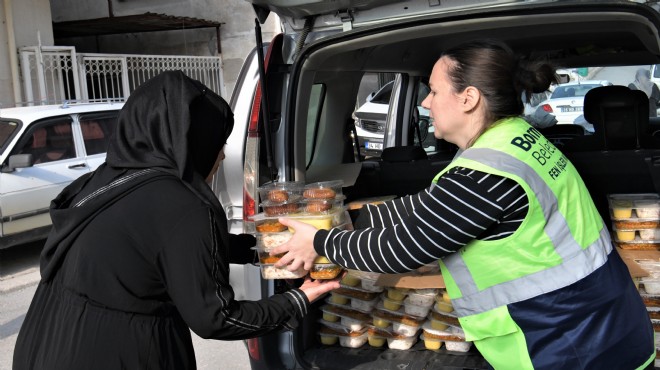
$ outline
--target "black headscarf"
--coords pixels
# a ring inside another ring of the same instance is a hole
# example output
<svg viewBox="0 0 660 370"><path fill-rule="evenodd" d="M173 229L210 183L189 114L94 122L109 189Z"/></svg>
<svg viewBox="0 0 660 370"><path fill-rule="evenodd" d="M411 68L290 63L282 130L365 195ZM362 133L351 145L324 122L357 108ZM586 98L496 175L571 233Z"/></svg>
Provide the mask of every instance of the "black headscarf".
<svg viewBox="0 0 660 370"><path fill-rule="evenodd" d="M134 189L163 176L176 176L199 198L213 210L222 240L225 244L228 238L225 214L217 198L205 181L233 128L233 115L229 106L223 99L201 83L188 77L182 71L168 71L160 74L139 86L131 95L120 112L115 134L111 138L105 163L91 174L79 178L62 191L51 204L51 217L54 226L42 252L41 270L43 280L51 279L76 237L95 215ZM92 200L81 202L91 195L95 195ZM131 181L120 181L130 175ZM117 183L123 185L114 187L108 185Z"/></svg>

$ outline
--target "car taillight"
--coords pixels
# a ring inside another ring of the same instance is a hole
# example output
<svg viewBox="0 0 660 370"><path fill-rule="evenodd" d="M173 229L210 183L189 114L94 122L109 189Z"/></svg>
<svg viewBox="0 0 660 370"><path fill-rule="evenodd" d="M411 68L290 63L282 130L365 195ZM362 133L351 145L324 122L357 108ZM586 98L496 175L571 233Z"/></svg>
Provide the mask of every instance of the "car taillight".
<svg viewBox="0 0 660 370"><path fill-rule="evenodd" d="M259 342L257 338L253 338L251 339L247 339L247 343L249 356L253 359L257 361L260 360L259 347Z"/></svg>
<svg viewBox="0 0 660 370"><path fill-rule="evenodd" d="M258 196L258 183L260 147L259 122L259 117L261 109L262 90L260 81L258 82L255 90L250 115L246 143L244 169L243 204L243 210L244 232L252 232L254 225L251 219L257 212L257 205L256 200ZM267 71L273 48L281 47L282 38L282 34L278 34L272 40L264 57L264 69Z"/></svg>
<svg viewBox="0 0 660 370"><path fill-rule="evenodd" d="M549 113L553 113L553 111L552 107L548 104L543 104L541 108L546 112Z"/></svg>

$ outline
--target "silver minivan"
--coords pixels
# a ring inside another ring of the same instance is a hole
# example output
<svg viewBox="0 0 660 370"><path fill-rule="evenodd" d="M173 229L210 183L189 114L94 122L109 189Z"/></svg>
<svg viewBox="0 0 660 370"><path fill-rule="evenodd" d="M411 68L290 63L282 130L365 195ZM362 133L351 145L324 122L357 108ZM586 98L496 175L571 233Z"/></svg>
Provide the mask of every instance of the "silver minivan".
<svg viewBox="0 0 660 370"><path fill-rule="evenodd" d="M282 18L282 33L262 45L258 36L256 49L247 58L230 101L235 117L235 126L226 148L227 157L213 187L226 211L231 232L254 232L253 216L260 212L258 187L272 181L297 181L310 182L343 179L346 202L370 197L413 194L427 187L434 176L452 160L457 148L440 139L421 156L404 155L408 148L422 145L415 132L415 114L419 85L428 79L432 66L444 49L478 38L502 39L516 51L531 58L542 57L552 60L558 68L587 70L589 78L609 80L614 84L627 86L638 67L660 64L660 15L656 8L639 1L515 1L421 0L399 1L338 1L334 0L292 1L250 0L260 21L272 10ZM489 367L474 347L466 353L446 350L426 350L421 340L408 350L376 348L366 344L358 348L322 345L318 335L321 302L314 303L312 311L296 330L246 341L253 369L484 369ZM606 196L613 193L660 193L660 147L610 148L598 131L594 136L577 125L561 125L542 130L573 162L582 175L607 226L612 226ZM353 114L363 76L376 73L395 75L383 136L384 156L365 159L360 153L361 146L355 135ZM238 298L258 300L288 288L297 281L263 280L257 266L232 267L232 277ZM660 123L650 119L643 130L632 133L646 138L659 131ZM616 138L617 132L607 132L608 138Z"/></svg>

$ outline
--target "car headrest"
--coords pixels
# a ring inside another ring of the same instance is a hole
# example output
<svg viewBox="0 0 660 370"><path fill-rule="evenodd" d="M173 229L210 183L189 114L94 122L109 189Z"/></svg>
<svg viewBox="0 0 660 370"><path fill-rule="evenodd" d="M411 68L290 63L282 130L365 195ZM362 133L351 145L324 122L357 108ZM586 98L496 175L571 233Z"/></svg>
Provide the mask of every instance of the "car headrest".
<svg viewBox="0 0 660 370"><path fill-rule="evenodd" d="M632 90L624 86L601 86L589 90L585 96L584 103L584 116L587 121L593 124L595 134L603 138L605 149L632 149L640 147L640 135L647 130L649 118L648 98L645 93L638 90Z"/></svg>
<svg viewBox="0 0 660 370"><path fill-rule="evenodd" d="M422 147L418 146L400 146L398 147L389 147L384 149L381 155L381 159L385 162L411 162L417 160L423 160L428 158L427 154Z"/></svg>

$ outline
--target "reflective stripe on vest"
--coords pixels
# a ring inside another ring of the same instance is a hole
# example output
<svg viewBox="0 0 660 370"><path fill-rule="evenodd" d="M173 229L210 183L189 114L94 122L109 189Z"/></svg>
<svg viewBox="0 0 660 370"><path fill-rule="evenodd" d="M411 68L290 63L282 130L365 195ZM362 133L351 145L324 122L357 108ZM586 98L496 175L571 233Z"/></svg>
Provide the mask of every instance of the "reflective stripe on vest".
<svg viewBox="0 0 660 370"><path fill-rule="evenodd" d="M444 264L461 292L461 297L451 298L457 316L462 317L487 311L511 303L522 301L570 285L588 275L606 262L612 247L609 234L606 227L602 227L599 238L595 242L583 249L575 240L570 232L566 219L555 208L557 201L554 193L542 178L526 163L502 151L484 148L471 148L462 153L461 157L481 163L497 170L516 175L526 182L535 194L542 209L546 221L545 232L550 238L556 253L562 257L563 263L529 275L479 290L460 253L455 253L443 259Z"/></svg>

